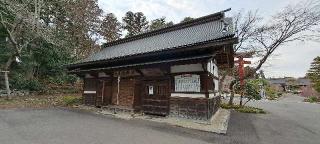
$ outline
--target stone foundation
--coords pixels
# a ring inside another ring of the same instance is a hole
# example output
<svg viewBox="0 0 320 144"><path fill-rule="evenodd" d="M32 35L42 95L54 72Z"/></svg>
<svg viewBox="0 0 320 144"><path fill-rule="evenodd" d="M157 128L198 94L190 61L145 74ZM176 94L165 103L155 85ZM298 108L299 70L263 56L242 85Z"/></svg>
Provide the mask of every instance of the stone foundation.
<svg viewBox="0 0 320 144"><path fill-rule="evenodd" d="M220 97L208 98L199 98L179 97L171 97L170 100L170 116L175 117L187 118L188 119L202 120L206 121L211 119L211 118L218 109L220 104Z"/></svg>

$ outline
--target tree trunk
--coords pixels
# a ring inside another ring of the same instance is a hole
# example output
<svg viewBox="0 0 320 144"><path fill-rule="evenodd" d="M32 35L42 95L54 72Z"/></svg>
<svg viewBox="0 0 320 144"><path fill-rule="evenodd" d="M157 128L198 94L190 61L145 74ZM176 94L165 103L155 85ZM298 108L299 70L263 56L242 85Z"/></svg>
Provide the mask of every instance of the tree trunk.
<svg viewBox="0 0 320 144"><path fill-rule="evenodd" d="M4 74L5 83L7 94L7 99L10 99L11 97L11 92L9 84L9 79L8 75L9 71L5 71Z"/></svg>
<svg viewBox="0 0 320 144"><path fill-rule="evenodd" d="M13 61L13 57L15 56L11 56L6 63L4 71L4 75L5 83L7 94L7 99L11 99L11 93L9 79L9 74L8 76L10 68L10 67Z"/></svg>
<svg viewBox="0 0 320 144"><path fill-rule="evenodd" d="M235 90L231 89L231 93L228 104L231 105L233 105L234 91Z"/></svg>
<svg viewBox="0 0 320 144"><path fill-rule="evenodd" d="M219 93L222 94L223 90L222 92L223 88L223 83L226 77L227 73L226 71L225 74L224 72L219 80L218 86L219 88Z"/></svg>
<svg viewBox="0 0 320 144"><path fill-rule="evenodd" d="M241 91L240 100L240 104L238 105L242 106L243 94L243 90Z"/></svg>
<svg viewBox="0 0 320 144"><path fill-rule="evenodd" d="M229 88L230 88L231 93L230 97L229 102L228 104L231 105L233 105L234 93L234 89L235 81L232 81Z"/></svg>

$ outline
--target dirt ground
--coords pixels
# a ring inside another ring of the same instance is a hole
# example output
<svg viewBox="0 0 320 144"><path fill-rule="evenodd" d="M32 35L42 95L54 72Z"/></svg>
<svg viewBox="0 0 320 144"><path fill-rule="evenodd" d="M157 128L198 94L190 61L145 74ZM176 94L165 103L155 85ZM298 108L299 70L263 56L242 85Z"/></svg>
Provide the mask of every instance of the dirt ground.
<svg viewBox="0 0 320 144"><path fill-rule="evenodd" d="M80 97L82 95L80 94L56 94L54 95L39 95L19 96L14 96L8 100L7 97L0 97L0 109L4 109L21 108L45 108L56 107L65 106L63 99L63 97L68 96Z"/></svg>

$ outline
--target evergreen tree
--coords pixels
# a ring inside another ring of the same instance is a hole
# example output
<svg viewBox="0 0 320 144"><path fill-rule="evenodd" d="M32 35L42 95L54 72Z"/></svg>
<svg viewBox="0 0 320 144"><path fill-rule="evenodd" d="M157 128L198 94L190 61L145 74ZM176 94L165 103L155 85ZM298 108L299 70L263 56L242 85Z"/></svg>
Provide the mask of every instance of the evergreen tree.
<svg viewBox="0 0 320 144"><path fill-rule="evenodd" d="M121 23L117 20L116 16L112 13L108 13L103 20L102 24L101 25L101 30L100 34L104 37L104 39L108 42L114 41L120 38L121 36Z"/></svg>
<svg viewBox="0 0 320 144"><path fill-rule="evenodd" d="M134 13L130 11L128 11L122 19L123 21L123 28L128 31L127 32L126 38L127 37L131 36L136 35L147 30L148 28L148 20L147 22L146 17L142 12L138 12Z"/></svg>
<svg viewBox="0 0 320 144"><path fill-rule="evenodd" d="M320 56L316 56L318 57L314 58L313 63L312 61L311 66L307 74L308 77L311 81L316 91L320 92Z"/></svg>
<svg viewBox="0 0 320 144"><path fill-rule="evenodd" d="M17 89L39 90L39 85L44 84L48 82L53 83L63 83L70 78L63 69L63 65L71 62L75 60L74 58L80 58L85 57L99 47L96 42L95 36L99 33L101 21L100 18L102 11L98 6L97 0L76 1L62 0L23 0L12 0L8 1L0 1L0 52L0 70L7 71L3 76L8 94L11 93L10 87Z"/></svg>
<svg viewBox="0 0 320 144"><path fill-rule="evenodd" d="M193 20L195 18L190 17L186 17L179 23L181 23Z"/></svg>
<svg viewBox="0 0 320 144"><path fill-rule="evenodd" d="M165 17L161 17L163 18L157 18L159 19L152 20L149 28L151 29L149 30L154 30L162 28L173 25L173 22L171 21L167 23L165 19Z"/></svg>

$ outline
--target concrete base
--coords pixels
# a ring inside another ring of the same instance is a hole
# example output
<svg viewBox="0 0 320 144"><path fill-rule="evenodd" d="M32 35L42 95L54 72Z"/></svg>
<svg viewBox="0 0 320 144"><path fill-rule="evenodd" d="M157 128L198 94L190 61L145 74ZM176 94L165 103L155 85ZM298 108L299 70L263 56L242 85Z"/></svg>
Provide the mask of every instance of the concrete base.
<svg viewBox="0 0 320 144"><path fill-rule="evenodd" d="M222 134L226 134L227 132L228 123L230 116L230 111L225 109L221 109L221 107L212 118L211 120L206 122L204 121L197 121L188 119L169 117L164 117L166 118L160 117L145 116L135 117L137 118L145 120L149 120L151 121L165 123L176 126L188 128L193 129L210 132Z"/></svg>
<svg viewBox="0 0 320 144"><path fill-rule="evenodd" d="M134 113L136 114L130 113L121 112L119 113L115 113L112 111L107 110L109 109L103 109L91 108L91 110L96 111L94 112L98 114L109 115L118 118L127 120L134 119L148 120L149 121L164 123L176 126L193 129L203 131L217 133L222 134L226 134L227 132L228 124L230 117L230 110L223 109L219 108L215 114L211 119L210 121L204 121L188 119L173 117L165 117L148 115L144 115L140 113ZM87 107L80 107L80 109L85 109L89 107Z"/></svg>
<svg viewBox="0 0 320 144"><path fill-rule="evenodd" d="M100 111L101 114L107 115L111 115L117 118L125 119L127 120L135 118L139 119L152 121L156 122L165 123L176 126L193 129L204 131L217 133L221 134L225 134L227 133L228 123L230 116L230 111L225 109L219 109L210 121L199 121L188 119L179 118L171 117L163 117L147 115L136 114L120 113L115 114L107 111Z"/></svg>

